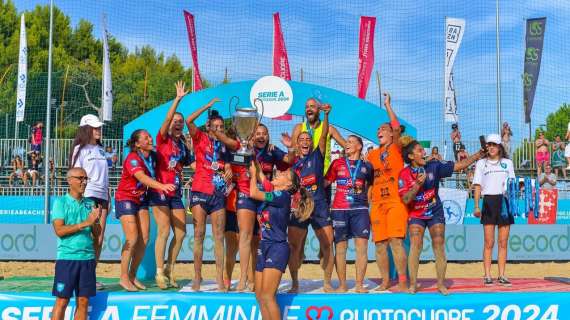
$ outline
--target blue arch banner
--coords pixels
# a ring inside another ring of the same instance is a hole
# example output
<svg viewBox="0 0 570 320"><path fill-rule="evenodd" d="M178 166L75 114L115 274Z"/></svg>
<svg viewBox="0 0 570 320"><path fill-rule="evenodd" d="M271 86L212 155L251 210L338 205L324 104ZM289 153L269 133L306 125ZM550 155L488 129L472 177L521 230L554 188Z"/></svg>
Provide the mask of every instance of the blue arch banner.
<svg viewBox="0 0 570 320"><path fill-rule="evenodd" d="M305 103L308 98L318 95L323 102L329 103L334 107L330 115L330 122L334 125L346 129L372 141L377 141L376 132L381 123L389 121L387 113L383 108L366 101L340 91L304 82L288 81L293 91L293 98L292 105L288 112L294 115L303 116ZM178 111L187 116L210 101L213 97L217 97L222 101L213 106L225 118L230 118L229 103L233 96L239 97L239 106L250 106L250 90L255 81L251 80L226 84L192 93L186 96L179 105ZM123 133L125 142L134 130L143 128L149 131L154 137L157 133L168 110L173 100L156 107L133 120L124 126ZM416 128L403 119L399 118L400 123L406 126L406 134L416 137ZM207 117L205 113L197 119L196 124L201 125L205 123Z"/></svg>

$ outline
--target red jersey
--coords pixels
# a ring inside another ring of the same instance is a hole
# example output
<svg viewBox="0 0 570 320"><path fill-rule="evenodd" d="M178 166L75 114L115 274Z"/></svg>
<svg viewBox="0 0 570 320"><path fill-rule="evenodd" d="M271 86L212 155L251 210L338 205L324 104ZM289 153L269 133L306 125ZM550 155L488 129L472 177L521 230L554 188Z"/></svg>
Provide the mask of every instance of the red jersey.
<svg viewBox="0 0 570 320"><path fill-rule="evenodd" d="M192 189L193 192L201 192L209 195L213 194L216 189L216 183L214 180L220 180L219 176L223 174L225 163L229 162L230 156L229 151L223 143L212 139L205 133L198 129L192 138L193 142L196 161L196 170L193 178ZM217 167L216 171L211 167Z"/></svg>
<svg viewBox="0 0 570 320"><path fill-rule="evenodd" d="M158 181L164 184L173 184L178 188L174 191L165 193L166 196L171 197L180 192L182 179L182 171L188 156L188 150L181 139L177 144L169 134L164 137L158 132L156 140L157 161L156 170L156 177Z"/></svg>
<svg viewBox="0 0 570 320"><path fill-rule="evenodd" d="M35 127L33 128L32 129L33 140L33 144L38 145L36 144L41 144L43 139L43 135L42 128L39 127Z"/></svg>
<svg viewBox="0 0 570 320"><path fill-rule="evenodd" d="M152 177L151 171L153 171L154 158L151 154L148 159L144 159L135 152L130 152L127 156L123 164L122 174L116 191L115 198L118 201L123 201L127 200L140 204L142 199L147 191L147 187L137 180L134 175L141 170L143 172L148 176ZM150 171L148 168L150 166Z"/></svg>
<svg viewBox="0 0 570 320"><path fill-rule="evenodd" d="M372 183L374 178L372 164L363 160L349 160L349 168L347 165L347 158L342 157L333 161L324 179L331 183L336 182L336 189L332 204L331 209L353 209L368 208L368 201L367 196L368 192L368 188ZM350 176L352 172L353 177Z"/></svg>

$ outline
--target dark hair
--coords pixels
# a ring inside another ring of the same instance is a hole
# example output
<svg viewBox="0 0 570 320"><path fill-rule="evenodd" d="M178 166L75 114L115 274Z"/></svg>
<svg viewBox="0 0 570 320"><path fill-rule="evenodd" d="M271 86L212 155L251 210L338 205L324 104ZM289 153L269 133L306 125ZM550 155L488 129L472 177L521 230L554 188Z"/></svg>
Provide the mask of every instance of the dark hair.
<svg viewBox="0 0 570 320"><path fill-rule="evenodd" d="M356 135L352 134L351 134L346 138L351 138L351 137L357 140L361 146L361 152L363 147L364 147L362 138Z"/></svg>
<svg viewBox="0 0 570 320"><path fill-rule="evenodd" d="M436 150L439 152L439 148L437 146L433 146L435 147L432 147L432 153L435 149Z"/></svg>
<svg viewBox="0 0 570 320"><path fill-rule="evenodd" d="M79 156L81 150L87 145L88 145L93 137L93 130L94 128L88 125L80 126L77 131L71 147L69 159L69 168L73 168ZM96 140L96 144L100 146L102 145L100 140ZM79 147L76 152L74 157L74 151L76 146L80 146Z"/></svg>
<svg viewBox="0 0 570 320"><path fill-rule="evenodd" d="M289 169L289 173L291 178L291 186L287 191L293 195L299 192L301 198L299 202L298 206L296 210L294 210L293 215L301 222L309 219L313 211L314 207L314 201L311 193L301 186L300 178L297 174L293 169Z"/></svg>
<svg viewBox="0 0 570 320"><path fill-rule="evenodd" d="M209 121L216 120L221 120L223 122L224 120L220 115L218 111L214 109L209 112L208 119Z"/></svg>
<svg viewBox="0 0 570 320"><path fill-rule="evenodd" d="M509 159L509 157L503 145L502 144L498 144L497 146L499 150L499 159ZM484 158L488 158L489 157L488 152L486 152Z"/></svg>
<svg viewBox="0 0 570 320"><path fill-rule="evenodd" d="M143 132L148 132L144 129L138 129L133 132L132 133L129 139L127 140L126 145L130 150L132 152L137 151L136 148L136 142L139 140L140 136Z"/></svg>
<svg viewBox="0 0 570 320"><path fill-rule="evenodd" d="M406 164L411 164L412 160L408 157L413 153L413 151L416 145L420 145L420 143L416 140L411 140L404 148L403 146L402 153L403 159Z"/></svg>

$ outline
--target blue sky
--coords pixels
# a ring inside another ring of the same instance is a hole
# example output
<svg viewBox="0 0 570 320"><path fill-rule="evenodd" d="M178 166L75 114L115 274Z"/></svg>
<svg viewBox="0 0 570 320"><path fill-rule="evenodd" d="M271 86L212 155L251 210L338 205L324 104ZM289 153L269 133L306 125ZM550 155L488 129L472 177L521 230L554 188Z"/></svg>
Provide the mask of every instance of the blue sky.
<svg viewBox="0 0 570 320"><path fill-rule="evenodd" d="M350 93L356 93L359 15L377 16L375 43L375 71L380 71L382 89L391 91L396 112L415 125L422 139L439 141L443 133L448 138L450 124L442 124L443 105L444 16L464 18L466 22L465 35L455 63L454 73L459 109L459 124L465 140L476 140L480 134L496 131L495 1L484 0L428 1L405 0L393 1L200 1L157 1L66 0L55 2L76 24L82 17L94 23L97 36L101 34L100 24L102 12L107 14L110 33L130 49L149 44L168 55L176 54L187 67L191 61L182 10L186 9L195 14L200 68L203 76L215 83L221 80L227 67L232 81L255 79L272 72L272 12L280 12L293 80L299 80L301 67L304 72L304 80ZM501 74L503 119L512 125L515 140L528 136L528 126L523 122L521 73L523 69L525 18L547 16L546 35L540 76L533 111L533 128L544 123L547 114L555 110L564 102L570 102L570 86L565 80L570 71L569 57L570 53L570 3L564 0L548 1L527 1L501 0ZM376 77L372 77L366 98L377 105L379 98ZM18 11L29 10L38 4L46 4L50 1L16 0ZM335 106L336 110L351 106Z"/></svg>

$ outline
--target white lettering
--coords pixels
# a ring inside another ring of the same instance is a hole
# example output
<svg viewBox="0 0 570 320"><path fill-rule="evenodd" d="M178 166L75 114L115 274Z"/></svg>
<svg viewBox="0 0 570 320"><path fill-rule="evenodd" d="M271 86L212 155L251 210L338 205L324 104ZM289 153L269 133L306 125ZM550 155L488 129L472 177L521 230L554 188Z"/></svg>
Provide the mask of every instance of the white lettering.
<svg viewBox="0 0 570 320"><path fill-rule="evenodd" d="M193 320L195 319L196 311L196 307L194 304L188 311L184 319L184 320L188 320L192 319Z"/></svg>
<svg viewBox="0 0 570 320"><path fill-rule="evenodd" d="M146 316L139 316L139 310L149 310L152 308L149 306L135 306L133 314L133 320L146 320L149 318Z"/></svg>
<svg viewBox="0 0 570 320"><path fill-rule="evenodd" d="M166 320L166 315L162 316L157 314L159 310L163 309L168 310L170 306L166 305L155 305L157 306L153 306L151 314L151 320Z"/></svg>
<svg viewBox="0 0 570 320"><path fill-rule="evenodd" d="M41 313L41 307L27 307L25 308L24 309L23 316L21 316L25 319L32 320L40 320L39 315L37 316L31 315L34 313Z"/></svg>
<svg viewBox="0 0 570 320"><path fill-rule="evenodd" d="M289 310L299 310L301 306L297 305L291 305L289 306L285 306L283 315L283 319L286 320L296 320L299 318L296 316L289 316Z"/></svg>
<svg viewBox="0 0 570 320"><path fill-rule="evenodd" d="M17 320L19 319L15 317L21 315L20 309L16 307L8 307L4 309L2 313L2 319L9 320Z"/></svg>
<svg viewBox="0 0 570 320"><path fill-rule="evenodd" d="M111 306L107 306L107 307L104 313L101 318L101 320L120 320L118 309L118 307L113 305Z"/></svg>

